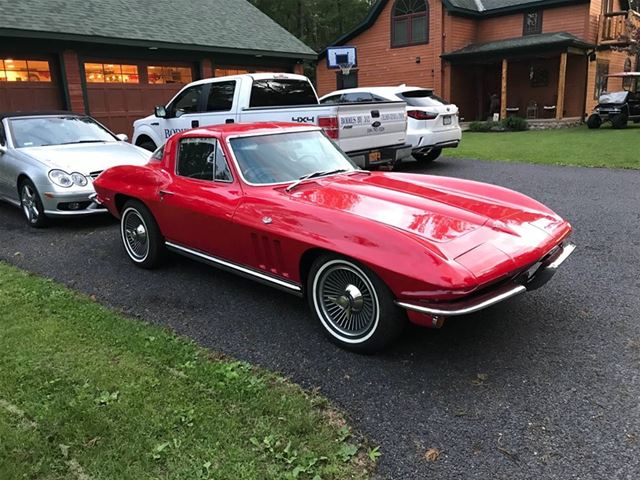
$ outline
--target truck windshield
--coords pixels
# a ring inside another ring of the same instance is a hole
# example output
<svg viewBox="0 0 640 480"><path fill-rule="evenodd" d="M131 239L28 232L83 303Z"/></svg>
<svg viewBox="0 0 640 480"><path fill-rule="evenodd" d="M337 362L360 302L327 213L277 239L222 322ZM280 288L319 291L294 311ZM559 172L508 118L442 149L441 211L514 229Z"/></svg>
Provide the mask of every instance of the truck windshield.
<svg viewBox="0 0 640 480"><path fill-rule="evenodd" d="M291 79L280 79L274 78L272 79L254 80L252 87L250 101L250 107L292 106L297 105L306 105L319 104L314 91L309 81L305 80Z"/></svg>
<svg viewBox="0 0 640 480"><path fill-rule="evenodd" d="M334 171L339 170L352 171L357 168L346 155L330 140L320 131L316 131L296 132L235 138L230 141L231 147L240 169L245 180L252 184L271 184L292 182L318 171Z"/></svg>

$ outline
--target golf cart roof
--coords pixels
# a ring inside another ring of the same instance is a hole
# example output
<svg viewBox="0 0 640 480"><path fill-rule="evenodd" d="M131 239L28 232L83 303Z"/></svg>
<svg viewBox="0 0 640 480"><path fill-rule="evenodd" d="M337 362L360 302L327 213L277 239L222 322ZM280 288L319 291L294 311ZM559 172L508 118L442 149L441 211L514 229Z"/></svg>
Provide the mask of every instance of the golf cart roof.
<svg viewBox="0 0 640 480"><path fill-rule="evenodd" d="M619 72L621 73L616 73L607 75L607 77L628 78L640 78L640 72Z"/></svg>

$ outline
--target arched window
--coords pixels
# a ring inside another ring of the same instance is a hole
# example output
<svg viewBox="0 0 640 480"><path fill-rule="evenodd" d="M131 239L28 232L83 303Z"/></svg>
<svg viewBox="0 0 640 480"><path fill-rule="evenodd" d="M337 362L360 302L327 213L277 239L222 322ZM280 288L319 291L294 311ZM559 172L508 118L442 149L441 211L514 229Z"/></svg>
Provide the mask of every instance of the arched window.
<svg viewBox="0 0 640 480"><path fill-rule="evenodd" d="M392 47L398 47L428 43L429 6L426 0L396 0L392 10L391 43Z"/></svg>

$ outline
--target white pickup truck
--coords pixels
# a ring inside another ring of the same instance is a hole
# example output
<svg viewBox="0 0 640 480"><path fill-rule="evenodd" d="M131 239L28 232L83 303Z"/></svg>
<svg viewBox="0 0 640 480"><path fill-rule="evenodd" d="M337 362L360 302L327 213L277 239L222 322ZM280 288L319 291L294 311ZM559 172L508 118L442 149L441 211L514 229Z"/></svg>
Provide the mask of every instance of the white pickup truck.
<svg viewBox="0 0 640 480"><path fill-rule="evenodd" d="M411 154L411 145L406 144L406 104L402 102L377 102L343 105L320 105L316 92L308 78L302 75L263 73L211 78L194 82L186 86L165 106L156 106L154 114L134 122L133 144L152 150L162 145L171 135L190 128L227 123L245 122L268 122L275 121L305 123L318 125L361 167L398 162Z"/></svg>

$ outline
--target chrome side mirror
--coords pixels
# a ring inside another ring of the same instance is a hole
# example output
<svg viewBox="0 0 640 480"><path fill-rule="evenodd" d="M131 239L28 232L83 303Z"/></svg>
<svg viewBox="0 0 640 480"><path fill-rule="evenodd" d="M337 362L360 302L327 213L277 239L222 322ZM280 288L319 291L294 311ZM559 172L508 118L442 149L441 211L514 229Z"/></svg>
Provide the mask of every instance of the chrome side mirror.
<svg viewBox="0 0 640 480"><path fill-rule="evenodd" d="M165 106L161 105L159 105L154 107L154 115L159 118L166 118L167 116L167 112Z"/></svg>
<svg viewBox="0 0 640 480"><path fill-rule="evenodd" d="M129 139L127 135L123 133L119 133L121 134L117 134L116 137L119 141L123 142L127 142Z"/></svg>

